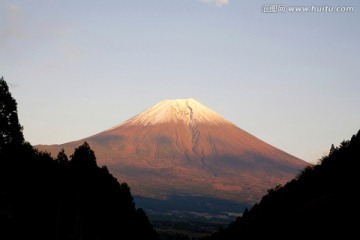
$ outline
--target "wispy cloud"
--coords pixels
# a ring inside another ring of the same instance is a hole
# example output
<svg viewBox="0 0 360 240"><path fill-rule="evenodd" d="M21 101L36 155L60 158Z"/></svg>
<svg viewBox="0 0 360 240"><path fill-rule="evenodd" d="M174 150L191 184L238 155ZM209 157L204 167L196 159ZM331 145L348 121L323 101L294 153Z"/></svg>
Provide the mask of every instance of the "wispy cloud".
<svg viewBox="0 0 360 240"><path fill-rule="evenodd" d="M5 45L3 43L10 42L15 39L25 39L27 36L28 32L23 28L22 24L22 20L23 14L20 8L16 5L12 5L8 6L6 6L0 10L0 15L1 13L4 17L4 21L0 28L0 37L1 45Z"/></svg>
<svg viewBox="0 0 360 240"><path fill-rule="evenodd" d="M226 5L230 3L230 0L199 0L202 2L217 5L215 6L221 7Z"/></svg>
<svg viewBox="0 0 360 240"><path fill-rule="evenodd" d="M0 23L0 52L10 54L16 56L22 56L26 58L23 54L38 53L36 61L48 63L61 67L62 66L71 66L73 67L81 63L84 58L84 55L81 49L76 43L74 34L76 33L76 28L58 20L56 16L46 21L39 21L34 14L19 6L13 4L0 8L0 16L3 16L4 21ZM15 84L10 87L17 87Z"/></svg>

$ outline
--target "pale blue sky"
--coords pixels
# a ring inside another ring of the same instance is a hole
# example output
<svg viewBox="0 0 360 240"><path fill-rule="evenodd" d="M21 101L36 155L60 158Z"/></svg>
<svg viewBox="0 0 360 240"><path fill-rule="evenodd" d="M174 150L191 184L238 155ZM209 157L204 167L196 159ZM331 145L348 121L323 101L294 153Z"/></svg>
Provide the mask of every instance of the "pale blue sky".
<svg viewBox="0 0 360 240"><path fill-rule="evenodd" d="M218 0L115 0L111 1L49 0L18 1L0 0L0 73L10 84L11 90L18 103L19 115L26 139L33 144L45 144L62 143L83 138L116 125L164 99L185 98L191 97L211 108L246 131L273 145L307 161L314 162L328 151L332 143L338 144L342 139L348 139L360 129L360 3L356 1L322 1L294 0L290 1ZM288 6L354 6L354 13L261 13L262 5L278 3Z"/></svg>

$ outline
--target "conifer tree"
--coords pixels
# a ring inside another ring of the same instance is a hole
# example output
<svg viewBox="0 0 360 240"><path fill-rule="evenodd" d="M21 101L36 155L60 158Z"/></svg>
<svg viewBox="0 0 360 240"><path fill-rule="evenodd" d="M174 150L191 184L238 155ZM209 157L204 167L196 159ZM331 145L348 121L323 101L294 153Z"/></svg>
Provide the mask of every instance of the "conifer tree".
<svg viewBox="0 0 360 240"><path fill-rule="evenodd" d="M24 139L22 131L22 127L19 123L17 111L17 104L15 99L14 99L9 91L9 87L2 76L0 79L0 154L6 145L21 145L24 141Z"/></svg>
<svg viewBox="0 0 360 240"><path fill-rule="evenodd" d="M97 167L96 159L94 151L92 150L87 142L84 142L82 145L75 149L74 153L71 158L71 163L76 167L84 168L88 168Z"/></svg>
<svg viewBox="0 0 360 240"><path fill-rule="evenodd" d="M58 153L56 160L59 164L66 164L68 162L68 158L66 154L64 149L60 149L62 150Z"/></svg>

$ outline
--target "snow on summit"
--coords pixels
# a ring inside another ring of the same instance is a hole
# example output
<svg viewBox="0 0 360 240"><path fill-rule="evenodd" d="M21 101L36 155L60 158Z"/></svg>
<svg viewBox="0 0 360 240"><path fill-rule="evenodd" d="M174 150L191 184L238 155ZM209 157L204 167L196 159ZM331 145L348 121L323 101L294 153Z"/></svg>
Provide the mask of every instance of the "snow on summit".
<svg viewBox="0 0 360 240"><path fill-rule="evenodd" d="M212 110L193 99L189 98L190 99L184 99L166 100L162 101L123 123L123 125L154 125L160 123L177 122L181 121L187 124L200 123L215 124L225 123L229 123L228 121Z"/></svg>

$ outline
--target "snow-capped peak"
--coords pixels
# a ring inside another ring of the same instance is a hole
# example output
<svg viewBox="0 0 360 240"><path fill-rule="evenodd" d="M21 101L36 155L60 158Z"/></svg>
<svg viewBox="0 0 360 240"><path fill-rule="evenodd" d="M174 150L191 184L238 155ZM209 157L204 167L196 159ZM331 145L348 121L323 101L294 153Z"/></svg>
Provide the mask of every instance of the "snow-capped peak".
<svg viewBox="0 0 360 240"><path fill-rule="evenodd" d="M191 98L187 99L183 99L167 100L162 101L139 114L125 122L121 125L154 125L159 123L176 122L182 121L188 124L197 123L217 124L224 123L229 123L228 121L212 110L206 107L195 100Z"/></svg>

